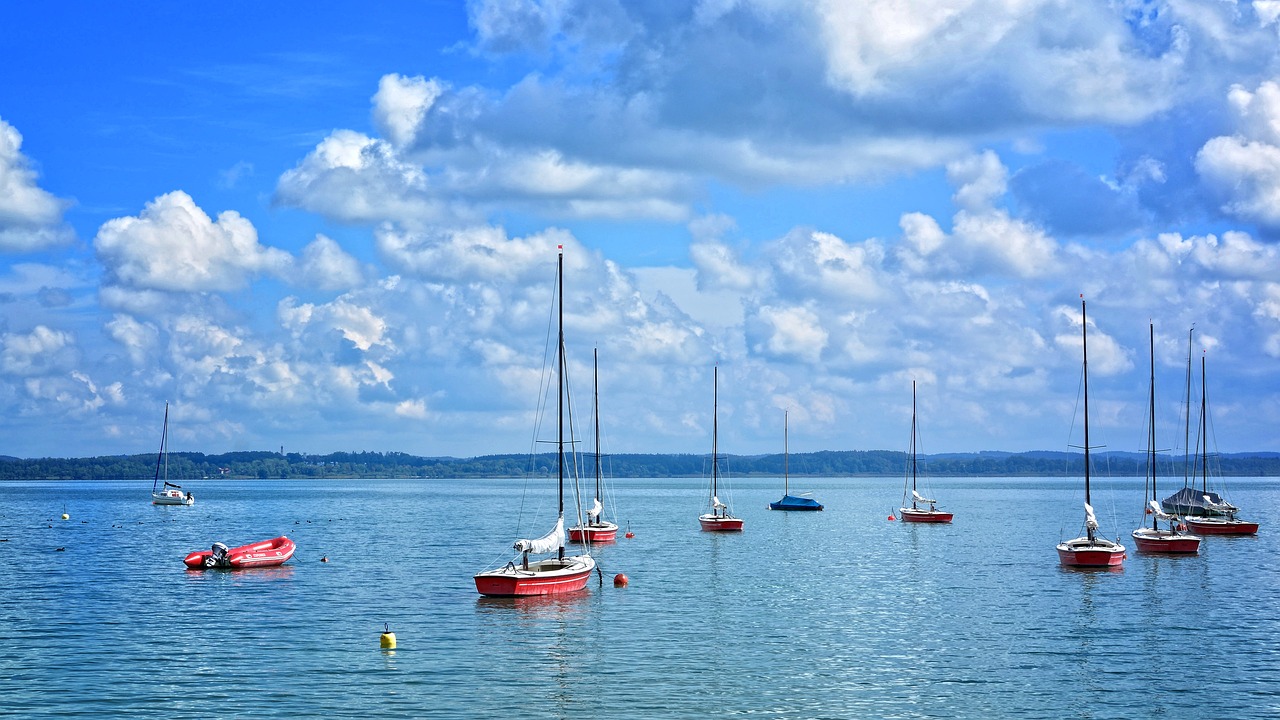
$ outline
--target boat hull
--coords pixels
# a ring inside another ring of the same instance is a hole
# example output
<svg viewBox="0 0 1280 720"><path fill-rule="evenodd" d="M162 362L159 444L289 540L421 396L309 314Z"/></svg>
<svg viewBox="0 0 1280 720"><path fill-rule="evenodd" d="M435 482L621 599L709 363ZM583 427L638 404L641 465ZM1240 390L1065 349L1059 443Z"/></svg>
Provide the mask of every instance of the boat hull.
<svg viewBox="0 0 1280 720"><path fill-rule="evenodd" d="M825 507L813 499L786 495L780 500L769 504L769 510L794 511L822 511Z"/></svg>
<svg viewBox="0 0 1280 720"><path fill-rule="evenodd" d="M701 530L711 532L734 532L743 530L743 519L727 516L704 515L699 517Z"/></svg>
<svg viewBox="0 0 1280 720"><path fill-rule="evenodd" d="M1258 532L1259 523L1217 518L1186 518L1186 523L1191 531L1204 535L1253 535Z"/></svg>
<svg viewBox="0 0 1280 720"><path fill-rule="evenodd" d="M212 550L198 551L188 554L183 562L189 569L244 569L279 566L288 561L295 554L296 544L290 539L283 536L260 542L228 549L222 562L216 559Z"/></svg>
<svg viewBox="0 0 1280 720"><path fill-rule="evenodd" d="M162 493L152 493L152 501L154 505L176 506L190 506L194 504L194 497L190 495L181 493L180 491L166 491Z"/></svg>
<svg viewBox="0 0 1280 720"><path fill-rule="evenodd" d="M567 557L563 560L551 559L530 563L527 570L513 561L500 569L479 573L474 576L477 592L488 597L518 597L556 595L579 591L584 588L596 566L594 559L584 556Z"/></svg>
<svg viewBox="0 0 1280 720"><path fill-rule="evenodd" d="M589 524L585 526L576 526L569 529L569 538L572 542L598 544L615 542L618 530L618 525L606 522L598 524Z"/></svg>
<svg viewBox="0 0 1280 720"><path fill-rule="evenodd" d="M1142 528L1132 533L1137 550L1141 552L1154 553L1181 554L1194 554L1198 552L1201 541L1199 536L1171 532L1167 530L1153 530L1149 528Z"/></svg>
<svg viewBox="0 0 1280 720"><path fill-rule="evenodd" d="M1059 544L1056 548L1059 556L1060 564L1069 567L1114 567L1121 566L1126 556L1126 549L1121 545L1104 540L1097 540L1091 541L1087 538L1078 538L1067 542Z"/></svg>
<svg viewBox="0 0 1280 720"><path fill-rule="evenodd" d="M923 510L911 508L900 508L899 515L901 521L911 523L951 523L953 519L953 513L944 512L935 510Z"/></svg>

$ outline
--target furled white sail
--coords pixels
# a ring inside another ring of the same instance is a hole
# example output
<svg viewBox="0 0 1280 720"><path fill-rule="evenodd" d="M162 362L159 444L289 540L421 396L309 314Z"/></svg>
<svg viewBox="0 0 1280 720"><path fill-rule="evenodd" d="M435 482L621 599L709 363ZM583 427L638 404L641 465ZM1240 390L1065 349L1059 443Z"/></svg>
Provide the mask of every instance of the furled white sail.
<svg viewBox="0 0 1280 720"><path fill-rule="evenodd" d="M713 496L712 501L713 508L718 509L727 509L728 506L723 503L717 496Z"/></svg>
<svg viewBox="0 0 1280 720"><path fill-rule="evenodd" d="M603 507L600 499L595 497L592 508L587 511L587 515L594 520L601 514Z"/></svg>
<svg viewBox="0 0 1280 720"><path fill-rule="evenodd" d="M1094 510L1089 503L1084 503L1084 507L1086 512L1086 527L1091 530L1095 530L1099 527Z"/></svg>
<svg viewBox="0 0 1280 720"><path fill-rule="evenodd" d="M915 501L919 503L927 503L932 505L937 501L923 497L919 493L912 489L912 496Z"/></svg>
<svg viewBox="0 0 1280 720"><path fill-rule="evenodd" d="M1202 495L1203 498L1208 508L1220 512L1235 512L1239 510L1233 505L1227 502L1218 503L1213 501L1209 495Z"/></svg>
<svg viewBox="0 0 1280 720"><path fill-rule="evenodd" d="M1162 520L1173 520L1177 517L1165 513L1159 503L1155 500L1151 500L1148 504L1156 518Z"/></svg>
<svg viewBox="0 0 1280 720"><path fill-rule="evenodd" d="M563 519L562 517L557 520L556 525L548 534L535 540L523 539L517 540L513 546L517 551L539 554L554 552L565 544L565 535Z"/></svg>

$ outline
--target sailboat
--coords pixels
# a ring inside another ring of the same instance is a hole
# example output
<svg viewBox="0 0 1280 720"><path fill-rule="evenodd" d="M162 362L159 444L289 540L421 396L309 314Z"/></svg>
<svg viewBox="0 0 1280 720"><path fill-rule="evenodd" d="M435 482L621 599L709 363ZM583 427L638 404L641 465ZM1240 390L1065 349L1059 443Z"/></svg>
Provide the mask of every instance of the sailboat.
<svg viewBox="0 0 1280 720"><path fill-rule="evenodd" d="M913 406L907 475L904 490L903 506L899 508L899 516L903 522L918 523L950 523L953 519L953 513L941 511L936 508L936 500L920 496L917 487L917 425L916 402L916 384L913 379ZM911 507L905 506L909 498Z"/></svg>
<svg viewBox="0 0 1280 720"><path fill-rule="evenodd" d="M1195 467L1200 458L1198 447L1200 436L1196 437L1197 449L1193 451L1190 429L1191 423L1193 369L1193 342L1194 326L1188 331L1188 346L1186 370L1184 407L1186 407L1184 443L1185 454L1184 469L1184 487L1162 501L1162 508L1166 513L1184 516L1204 516L1208 517L1224 515L1227 511L1234 512L1239 510L1228 503L1217 493L1208 490L1207 485L1198 489L1194 487ZM1203 416L1198 430L1204 430Z"/></svg>
<svg viewBox="0 0 1280 720"><path fill-rule="evenodd" d="M183 492L181 486L168 481L167 462L168 413L169 407L166 401L161 445L157 460L157 467L152 490L152 503L156 505L179 506L190 506L194 504L194 495L190 492Z"/></svg>
<svg viewBox="0 0 1280 720"><path fill-rule="evenodd" d="M558 517L554 526L546 535L535 539L518 539L512 546L521 554L500 568L479 573L474 576L477 591L482 595L500 597L540 596L567 593L583 589L596 565L595 560L588 554L569 556L565 554L564 491L565 459L565 378L567 367L565 352L563 306L564 294L563 247L560 245L557 270L559 330L556 355L558 383L557 446L558 483L557 487ZM531 561L529 555L546 555L556 553L553 557Z"/></svg>
<svg viewBox="0 0 1280 720"><path fill-rule="evenodd" d="M593 354L594 406L593 410L595 435L595 494L592 508L587 511L588 520L569 529L570 540L574 542L599 543L615 542L618 529L618 524L603 519L603 501L600 444L598 373L598 349Z"/></svg>
<svg viewBox="0 0 1280 720"><path fill-rule="evenodd" d="M699 516L700 527L704 531L743 531L743 520L732 515L728 506L720 500L718 491L718 365L713 369L713 450L711 462L710 511Z"/></svg>
<svg viewBox="0 0 1280 720"><path fill-rule="evenodd" d="M1126 549L1120 544L1100 537L1097 532L1099 526L1091 503L1090 488L1090 452L1088 396L1087 347L1087 316L1085 302L1082 296L1082 352L1083 356L1084 444L1085 536L1059 543L1056 548L1062 566L1079 567L1119 567L1126 557Z"/></svg>
<svg viewBox="0 0 1280 720"><path fill-rule="evenodd" d="M789 412L784 411L784 496L779 501L770 503L769 510L803 511L821 511L825 507L810 497L789 495Z"/></svg>
<svg viewBox="0 0 1280 720"><path fill-rule="evenodd" d="M1209 535L1252 535L1258 533L1259 523L1238 519L1236 515L1239 509L1216 494L1208 491L1207 447L1208 443L1207 406L1207 397L1205 387L1205 360L1202 355L1201 371L1202 385L1199 437L1201 481L1201 497L1205 507L1213 515L1187 516L1186 523L1193 532Z"/></svg>
<svg viewBox="0 0 1280 720"><path fill-rule="evenodd" d="M1156 480L1157 468L1155 422L1154 324L1149 325L1151 369L1149 400L1148 462L1146 487L1150 490L1149 499L1144 511L1152 517L1150 527L1143 526L1133 531L1132 536L1139 551L1149 552L1188 554L1197 553L1201 540L1199 536L1185 533L1180 530L1181 524L1178 517L1165 512L1157 500ZM1166 530L1159 527L1162 521L1168 524ZM1144 500L1148 497L1144 490Z"/></svg>

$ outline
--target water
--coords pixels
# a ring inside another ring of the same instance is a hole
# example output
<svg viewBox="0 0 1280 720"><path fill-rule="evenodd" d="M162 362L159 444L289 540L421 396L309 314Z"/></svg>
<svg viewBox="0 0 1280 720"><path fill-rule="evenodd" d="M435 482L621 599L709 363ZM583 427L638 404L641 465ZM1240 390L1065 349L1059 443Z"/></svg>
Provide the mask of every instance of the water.
<svg viewBox="0 0 1280 720"><path fill-rule="evenodd" d="M206 718L210 717L555 718L565 717L962 718L1259 718L1280 716L1280 572L1276 567L1280 481L1234 480L1231 498L1263 526L1255 538L1206 538L1198 558L1138 555L1128 534L1140 520L1141 479L1116 481L1094 498L1107 536L1119 534L1131 553L1120 573L1060 569L1053 545L1077 533L1081 515L1078 481L1051 479L935 479L930 489L957 518L952 526L906 525L885 520L901 498L900 478L799 480L792 483L827 504L822 513L768 512L766 504L782 495L779 480L733 480L733 509L747 521L744 534L717 535L698 532L705 487L698 479L616 481L619 510L637 537L598 549L605 582L576 597L547 600L491 600L476 595L471 575L508 558L525 481L198 481L194 508L148 505L149 482L0 483L0 716ZM239 545L283 533L297 541L298 555L285 567L242 572L186 571L180 558L217 540ZM550 516L542 492L523 500L524 536L545 532ZM396 651L378 648L384 622L399 636ZM627 573L630 587L612 588L612 574Z"/></svg>

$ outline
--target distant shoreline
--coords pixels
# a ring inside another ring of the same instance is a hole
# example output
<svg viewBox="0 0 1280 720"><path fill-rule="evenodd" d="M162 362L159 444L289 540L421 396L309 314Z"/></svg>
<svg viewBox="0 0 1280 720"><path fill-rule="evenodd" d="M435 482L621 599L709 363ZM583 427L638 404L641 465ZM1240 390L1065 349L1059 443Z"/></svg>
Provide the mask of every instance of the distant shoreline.
<svg viewBox="0 0 1280 720"><path fill-rule="evenodd" d="M405 453L356 452L321 455L252 451L208 455L196 452L176 452L168 454L168 478L177 480L232 479L329 478L371 479L422 478L458 479L516 478L555 472L555 454L503 454L466 458L413 456ZM1020 453L989 452L922 455L919 459L921 471L936 477L1069 477L1083 474L1082 453L1033 451ZM39 480L154 479L158 465L155 453L81 458L46 458L28 459L0 456L0 480ZM901 475L906 469L906 452L880 451L825 451L791 454L786 465L790 475L797 477L867 477ZM612 478L650 478L703 477L709 472L709 455L679 454L620 454L601 457L605 473ZM1234 477L1280 477L1280 452L1245 452L1208 456L1208 475ZM739 477L782 476L785 467L782 453L765 455L721 455L720 470ZM1094 472L1119 478L1146 475L1146 454L1134 452L1093 453ZM1198 464L1189 469L1180 456L1162 455L1158 463L1157 476L1176 482L1190 469L1198 478L1203 470ZM579 456L580 473L589 473L594 460L591 455Z"/></svg>

